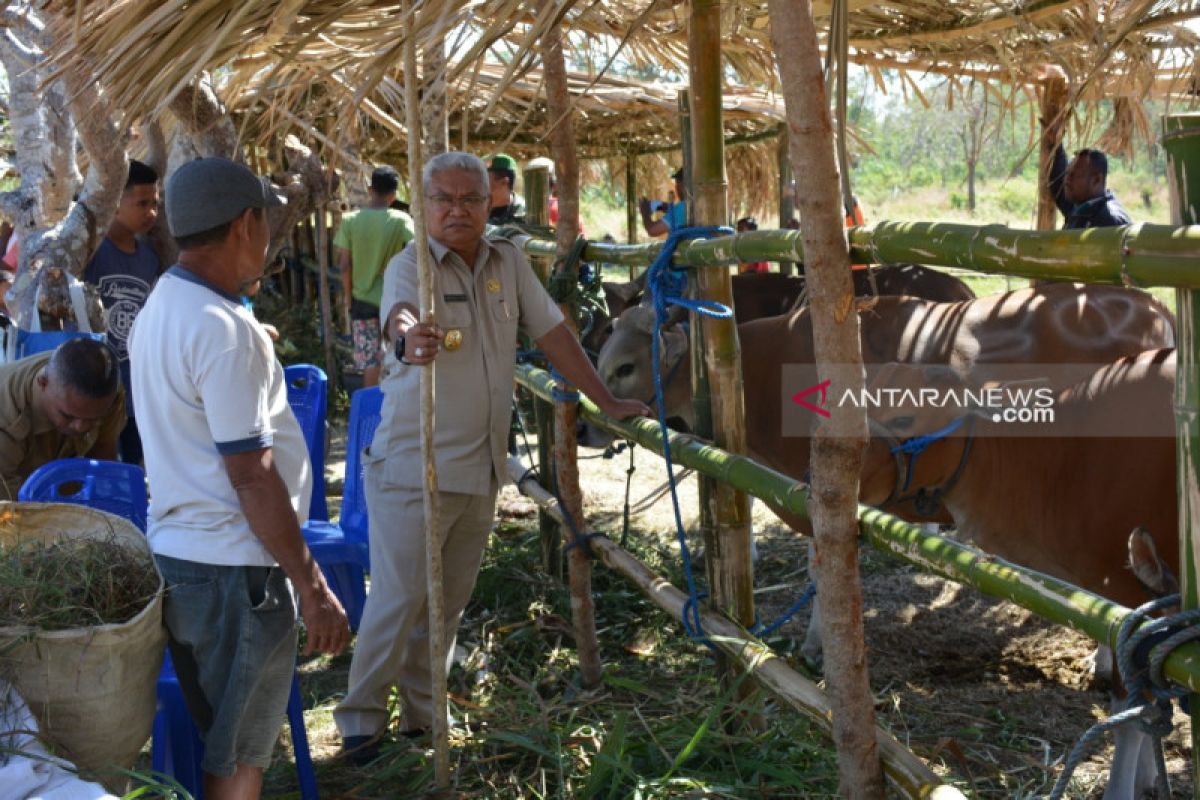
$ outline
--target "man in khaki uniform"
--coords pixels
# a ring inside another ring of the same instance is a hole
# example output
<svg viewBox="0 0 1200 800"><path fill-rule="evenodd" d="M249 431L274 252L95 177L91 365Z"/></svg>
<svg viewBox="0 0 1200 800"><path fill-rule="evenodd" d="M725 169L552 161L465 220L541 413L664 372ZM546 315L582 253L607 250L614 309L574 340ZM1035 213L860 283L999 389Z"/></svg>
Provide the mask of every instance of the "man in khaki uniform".
<svg viewBox="0 0 1200 800"><path fill-rule="evenodd" d="M496 491L504 480L518 331L531 337L560 372L614 418L651 414L641 401L616 399L607 389L518 248L508 240L483 238L488 212L488 174L483 162L473 155L450 151L428 161L423 177L430 251L434 269L436 327L417 321L418 283L416 250L412 243L389 263L385 273L382 305L384 337L394 344L387 357L381 386L385 394L381 423L364 458L370 529L371 587L351 665L348 693L333 714L343 737L343 753L359 764L374 758L387 727L389 688L397 684L402 705L400 731L410 735L431 727L430 667L428 657L419 385L422 366L437 359L435 444L443 547L445 615L450 654L455 631L474 586L493 519Z"/></svg>
<svg viewBox="0 0 1200 800"><path fill-rule="evenodd" d="M92 339L80 338L67 341L56 349L0 366L0 499L12 501L29 475L44 464L61 458L86 457L107 460L116 460L118 439L126 421L124 394L120 381L118 362L108 345Z"/></svg>

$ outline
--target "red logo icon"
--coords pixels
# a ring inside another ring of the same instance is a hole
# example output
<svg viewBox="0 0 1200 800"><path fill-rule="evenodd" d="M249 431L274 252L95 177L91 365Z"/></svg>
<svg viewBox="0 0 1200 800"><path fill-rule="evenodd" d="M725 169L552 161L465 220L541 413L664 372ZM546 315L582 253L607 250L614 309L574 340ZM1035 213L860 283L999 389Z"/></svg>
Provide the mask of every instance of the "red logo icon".
<svg viewBox="0 0 1200 800"><path fill-rule="evenodd" d="M831 416L830 412L822 407L825 403L827 399L827 390L831 383L831 379L827 379L804 390L795 394L791 398L793 402L827 418ZM815 392L819 392L820 396L818 404L815 405L803 399Z"/></svg>

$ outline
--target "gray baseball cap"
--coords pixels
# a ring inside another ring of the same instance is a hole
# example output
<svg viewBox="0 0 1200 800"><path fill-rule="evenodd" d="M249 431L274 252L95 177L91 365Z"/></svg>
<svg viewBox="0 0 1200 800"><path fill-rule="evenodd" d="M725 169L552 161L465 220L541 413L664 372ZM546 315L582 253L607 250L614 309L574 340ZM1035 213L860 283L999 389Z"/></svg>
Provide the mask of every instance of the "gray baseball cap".
<svg viewBox="0 0 1200 800"><path fill-rule="evenodd" d="M257 176L242 164L219 157L207 157L188 162L176 170L167 182L165 204L168 224L172 237L180 238L210 230L231 221L248 208L266 208L286 205L286 200L273 190L266 178Z"/></svg>

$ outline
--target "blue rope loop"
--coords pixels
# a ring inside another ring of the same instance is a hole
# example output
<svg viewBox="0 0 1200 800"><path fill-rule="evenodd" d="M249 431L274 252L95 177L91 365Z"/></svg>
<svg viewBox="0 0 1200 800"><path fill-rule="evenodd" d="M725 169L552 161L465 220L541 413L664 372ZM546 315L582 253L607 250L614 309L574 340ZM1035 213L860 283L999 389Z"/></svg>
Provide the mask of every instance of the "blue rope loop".
<svg viewBox="0 0 1200 800"><path fill-rule="evenodd" d="M550 374L555 383L551 391L551 395L554 402L571 403L578 403L581 397L579 392L574 390L566 390L561 387L568 384L567 379L555 368L551 367Z"/></svg>
<svg viewBox="0 0 1200 800"><path fill-rule="evenodd" d="M758 621L749 631L759 638L764 639L784 625L796 614L808 605L816 595L816 587L815 582L811 582L799 598L779 617L769 625L764 626Z"/></svg>
<svg viewBox="0 0 1200 800"><path fill-rule="evenodd" d="M931 445L942 439L946 438L963 425L966 420L966 415L956 419L942 428L931 433L911 438L892 448L891 452L911 455L915 457L921 454Z"/></svg>
<svg viewBox="0 0 1200 800"><path fill-rule="evenodd" d="M1104 733L1124 724L1135 723L1154 738L1154 757L1158 772L1156 788L1159 797L1170 797L1170 788L1161 739L1173 732L1171 701L1189 694L1185 687L1170 684L1163 674L1163 665L1172 651L1183 644L1200 638L1200 609L1191 609L1159 618L1151 618L1150 614L1179 605L1179 595L1171 595L1144 604L1133 611L1124 619L1117 633L1116 659L1120 675L1128 694L1126 708L1089 728L1078 741L1068 756L1049 798L1055 800L1063 797L1072 774Z"/></svg>
<svg viewBox="0 0 1200 800"><path fill-rule="evenodd" d="M715 652L717 648L703 631L699 602L704 596L697 589L680 509L670 447L670 432L666 423L660 344L662 325L668 320L668 305L679 305L706 315L721 318L732 317L732 310L720 304L683 298L683 293L686 287L686 272L672 267L674 253L681 241L699 238L709 238L732 234L732 230L726 227L683 227L671 231L647 273L646 290L650 297L655 311L655 323L651 338L651 359L653 367L655 400L677 534L688 595L681 614L684 629L691 638L701 642Z"/></svg>
<svg viewBox="0 0 1200 800"><path fill-rule="evenodd" d="M591 540L598 538L607 538L607 534L600 531L594 531L585 535L581 535L575 534L573 540L561 549L564 554L577 547L581 547L588 557L596 557L590 545ZM572 523L572 529L574 532L574 527Z"/></svg>

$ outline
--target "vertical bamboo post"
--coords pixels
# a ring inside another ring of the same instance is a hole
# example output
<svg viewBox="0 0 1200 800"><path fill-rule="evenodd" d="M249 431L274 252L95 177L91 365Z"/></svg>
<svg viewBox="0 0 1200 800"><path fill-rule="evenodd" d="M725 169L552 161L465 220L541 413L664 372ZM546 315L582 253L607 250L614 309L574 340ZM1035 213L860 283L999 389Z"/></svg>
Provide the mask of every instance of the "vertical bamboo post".
<svg viewBox="0 0 1200 800"><path fill-rule="evenodd" d="M875 718L863 635L862 592L858 569L858 483L868 433L864 409L834 406L829 417L819 423L811 445L812 490L809 505L814 528L816 584L821 603L820 625L825 647L825 671L833 713L833 737L838 751L839 795L867 800L884 797L884 783L875 733ZM794 173L805 177L805 191L796 198L800 209L806 281L811 296L815 353L819 380L832 380L838 391L861 391L864 383L858 316L854 311L849 252L842 208L841 184L834 152L833 130L810 0L769 0L770 33L786 105ZM840 16L844 38L845 15Z"/></svg>
<svg viewBox="0 0 1200 800"><path fill-rule="evenodd" d="M795 185L790 156L790 138L786 125L781 125L776 150L778 172L779 214L779 229L785 229L790 221L795 217ZM780 273L786 275L792 275L795 269L795 262L783 260L780 264Z"/></svg>
<svg viewBox="0 0 1200 800"><path fill-rule="evenodd" d="M526 200L526 220L530 225L549 226L549 172L544 168L523 170L523 182ZM539 478L541 485L548 490L553 490L553 478L551 471L554 449L554 414L550 406L535 399L534 406L536 416ZM562 533L559 526L552 516L539 509L538 515L543 569L550 575L559 579L563 578L561 541ZM529 261L544 286L549 286L551 265L547 258L533 257Z"/></svg>
<svg viewBox="0 0 1200 800"><path fill-rule="evenodd" d="M421 368L420 393L421 423L421 446L423 465L423 506L426 534L426 562L429 660L431 678L432 718L432 739L434 747L435 786L443 790L450 785L447 705L445 623L439 498L435 454L435 364L429 363ZM419 317L424 324L436 324L432 270L425 221L422 169L420 102L418 96L419 82L415 39L410 34L404 42L405 103L410 191L410 210L414 223L419 282ZM414 0L404 0L404 13L411 15Z"/></svg>
<svg viewBox="0 0 1200 800"><path fill-rule="evenodd" d="M1053 230L1058 227L1058 210L1049 187L1050 172L1061 137L1067 97L1067 83L1064 75L1056 71L1041 78L1039 96L1039 113L1041 132L1039 147L1037 222L1036 229L1041 230Z"/></svg>
<svg viewBox="0 0 1200 800"><path fill-rule="evenodd" d="M1178 323L1177 373L1174 405L1177 431L1177 482L1180 534L1180 563L1183 609L1192 609L1200 605L1200 563L1200 543L1196 542L1200 534L1200 473L1200 371L1197 366L1200 349L1200 291L1179 289L1176 293L1176 312ZM1163 144L1167 154L1172 220L1175 225L1192 225L1200 223L1200 179L1196 178L1200 165L1200 113L1170 115L1164 118ZM1193 694L1190 698L1192 722L1192 778L1200 774L1200 696ZM1200 798L1200 784L1193 791L1193 797Z"/></svg>
<svg viewBox="0 0 1200 800"><path fill-rule="evenodd" d="M625 174L625 182L627 243L634 244L638 241L638 193L636 172L637 158L636 152L632 148L627 151ZM634 268L630 266L630 280L634 278Z"/></svg>
<svg viewBox="0 0 1200 800"><path fill-rule="evenodd" d="M325 370L329 380L336 383L341 372L337 368L334 346L334 333L330 297L329 274L330 264L328 223L327 218L327 185L313 188L316 193L316 241L318 272L318 301L321 318L321 324Z"/></svg>
<svg viewBox="0 0 1200 800"><path fill-rule="evenodd" d="M565 261L578 237L579 207L579 172L575 144L575 134L560 25L555 23L546 31L541 42L546 90L548 119L557 123L550 135L551 150L557 169L558 196L557 251L567 278L578 284L576 269L568 269ZM572 615L582 686L591 689L601 684L602 670L596 633L592 589L590 551L583 541L574 541L567 558ZM564 510L574 522L578 536L586 532L577 461L577 433L578 411L575 403L555 402L554 407L554 451L558 491ZM578 335L572 303L561 303L560 308L572 333ZM560 388L568 391L574 388L568 384Z"/></svg>
<svg viewBox="0 0 1200 800"><path fill-rule="evenodd" d="M696 224L719 225L727 223L727 207L722 114L721 7L719 0L693 0L689 34L692 167L689 171L694 193L692 216ZM711 499L716 535L706 550L712 603L741 625L749 627L754 623L753 568L750 556L751 534L748 495L719 483L712 490ZM724 320L703 316L701 320L710 388L714 442L734 454L746 452L743 388L737 328L732 319ZM697 287L702 298L732 306L732 287L728 269L698 270ZM726 680L733 678L734 671L728 663L723 673Z"/></svg>

